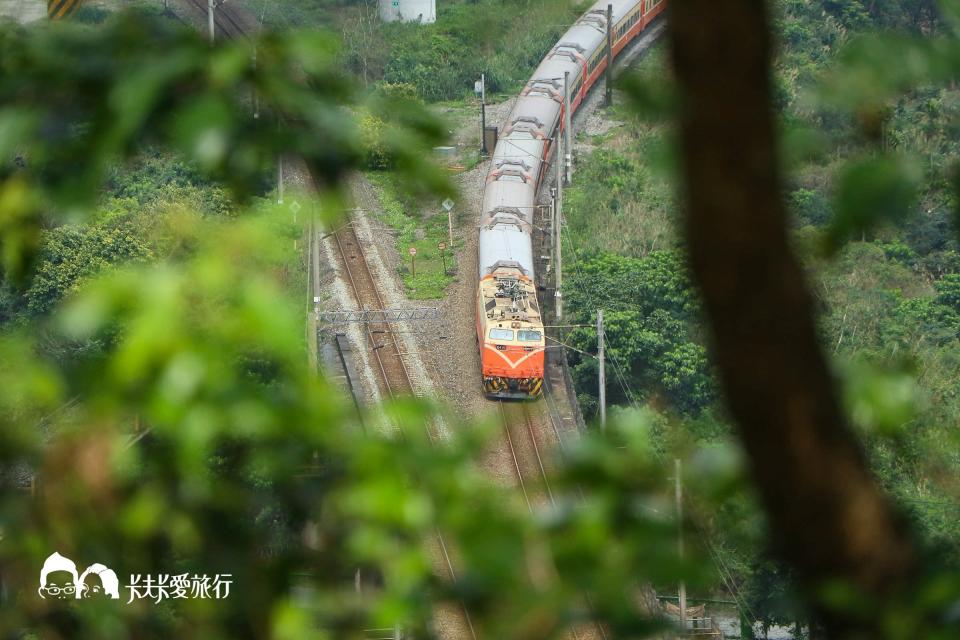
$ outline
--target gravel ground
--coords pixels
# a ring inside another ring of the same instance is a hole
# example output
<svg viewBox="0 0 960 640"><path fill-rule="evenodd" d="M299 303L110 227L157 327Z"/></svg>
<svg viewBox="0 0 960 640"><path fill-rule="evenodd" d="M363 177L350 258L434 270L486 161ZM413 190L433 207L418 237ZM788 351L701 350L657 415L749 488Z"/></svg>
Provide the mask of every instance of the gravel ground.
<svg viewBox="0 0 960 640"><path fill-rule="evenodd" d="M373 186L359 174L351 181L350 190L354 205L359 209L352 216L357 237L363 247L368 265L379 286L379 292L385 306L389 308L407 308L425 306L422 301L413 302L405 298L403 284L399 274L400 258L390 231L377 224L371 224L369 212L379 209L380 201ZM421 353L425 349L429 349L436 343L443 343L443 333L430 323L425 323L422 327L395 325L393 335L400 346L415 395L426 398L433 398L438 395ZM442 438L449 437L449 430L442 418L436 418L431 432Z"/></svg>
<svg viewBox="0 0 960 640"><path fill-rule="evenodd" d="M625 123L606 117L604 112L596 110L585 114L580 119L576 118L575 130L576 136L573 144L575 156L592 152L597 146L592 138L594 136L603 136L611 131L624 125Z"/></svg>

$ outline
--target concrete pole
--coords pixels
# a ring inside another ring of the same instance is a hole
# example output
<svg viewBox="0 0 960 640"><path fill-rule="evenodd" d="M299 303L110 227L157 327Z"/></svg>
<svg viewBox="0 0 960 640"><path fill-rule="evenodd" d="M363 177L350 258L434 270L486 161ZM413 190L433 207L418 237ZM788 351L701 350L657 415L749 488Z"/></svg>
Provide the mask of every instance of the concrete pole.
<svg viewBox="0 0 960 640"><path fill-rule="evenodd" d="M607 64L605 72L605 106L610 107L613 103L613 72L612 39L613 28L612 19L612 4L608 4L606 16L607 18L607 37L606 48Z"/></svg>
<svg viewBox="0 0 960 640"><path fill-rule="evenodd" d="M481 152L483 156L488 155L489 151L486 144L485 131L486 127L485 122L485 74L481 73Z"/></svg>
<svg viewBox="0 0 960 640"><path fill-rule="evenodd" d="M682 493L682 481L681 476L682 472L681 459L675 459L675 491L676 507L678 526L678 552L681 562L684 556L683 526ZM678 600L680 612L680 617L681 633L686 634L686 597L685 584L681 579L678 589Z"/></svg>
<svg viewBox="0 0 960 640"><path fill-rule="evenodd" d="M600 415L600 422L601 432L605 432L606 426L606 395L605 356L605 336L604 329L603 310L599 309L597 313L598 358L599 370L599 393Z"/></svg>
<svg viewBox="0 0 960 640"><path fill-rule="evenodd" d="M208 0L208 22L209 38L211 46L215 41L215 23L214 18L215 4L215 0Z"/></svg>
<svg viewBox="0 0 960 640"><path fill-rule="evenodd" d="M565 164L565 184L570 185L572 176L572 133L571 104L570 87L569 85L570 73L565 71L564 80L564 123L565 145L564 166Z"/></svg>
<svg viewBox="0 0 960 640"><path fill-rule="evenodd" d="M252 89L254 107L254 111L253 115L254 119L259 119L259 115L260 111L259 106L259 94L255 86ZM256 71L257 67L257 44L255 42L252 54L252 62L253 70Z"/></svg>
<svg viewBox="0 0 960 640"><path fill-rule="evenodd" d="M283 164L283 158L281 154L278 157L277 186L278 194L278 204L283 204L284 187Z"/></svg>
<svg viewBox="0 0 960 640"><path fill-rule="evenodd" d="M554 213L554 221L555 265L556 269L555 276L555 302L557 321L561 321L563 316L562 291L562 236L561 232L562 222L563 187L563 171L562 167L563 147L559 131L556 137L556 153L555 157L556 167L556 194Z"/></svg>

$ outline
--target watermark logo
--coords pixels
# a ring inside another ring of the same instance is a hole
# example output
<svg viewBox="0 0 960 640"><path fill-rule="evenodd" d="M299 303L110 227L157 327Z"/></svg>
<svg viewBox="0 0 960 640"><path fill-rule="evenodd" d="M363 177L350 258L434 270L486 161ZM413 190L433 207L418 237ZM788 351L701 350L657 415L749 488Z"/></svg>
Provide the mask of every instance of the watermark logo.
<svg viewBox="0 0 960 640"><path fill-rule="evenodd" d="M103 564L95 563L79 574L76 563L72 560L54 551L46 560L41 571L38 592L41 598L72 599L99 597L108 597L112 599L119 599L119 581L115 572Z"/></svg>
<svg viewBox="0 0 960 640"><path fill-rule="evenodd" d="M41 598L70 599L99 598L120 600L121 582L114 571L102 563L94 563L79 574L76 562L54 551L45 561L40 573L38 593ZM232 580L232 574L202 575L184 573L174 575L166 574L150 575L132 574L124 587L129 594L128 605L135 600L146 599L158 603L166 599L184 599L188 598L211 599L224 599L229 597Z"/></svg>

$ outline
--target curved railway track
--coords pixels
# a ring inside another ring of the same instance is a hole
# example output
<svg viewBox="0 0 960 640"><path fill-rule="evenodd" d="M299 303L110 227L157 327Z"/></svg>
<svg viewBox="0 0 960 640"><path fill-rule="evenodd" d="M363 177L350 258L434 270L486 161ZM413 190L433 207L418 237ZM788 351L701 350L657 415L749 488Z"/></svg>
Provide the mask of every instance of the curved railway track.
<svg viewBox="0 0 960 640"><path fill-rule="evenodd" d="M556 446L562 451L563 445L560 432L552 415L541 411L538 416L534 416L530 406L525 403L519 405L502 401L497 402L504 434L517 480L529 512L533 515L537 507L547 506L556 507L557 501L550 483L549 476L541 451L543 444L537 432L552 431L557 441ZM579 628L571 628L569 633L572 640L580 640L584 638L608 640L606 630L601 623L596 622L589 625L583 625ZM513 431L515 426L522 424L525 435L517 436ZM584 595L589 610L595 609L589 596ZM540 422L544 418L550 422L550 428Z"/></svg>

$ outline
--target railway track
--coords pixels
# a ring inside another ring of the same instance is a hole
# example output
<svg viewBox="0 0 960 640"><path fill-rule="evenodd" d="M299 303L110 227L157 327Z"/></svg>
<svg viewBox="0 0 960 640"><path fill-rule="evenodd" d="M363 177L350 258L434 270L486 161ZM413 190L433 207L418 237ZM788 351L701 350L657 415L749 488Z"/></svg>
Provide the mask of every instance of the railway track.
<svg viewBox="0 0 960 640"><path fill-rule="evenodd" d="M403 355L400 344L389 323L365 323L365 329L369 348L372 354L376 372L387 396L391 398L414 394L414 388ZM361 309L386 309L351 219L331 234L347 279L356 302ZM428 431L431 439L435 438L434 433Z"/></svg>
<svg viewBox="0 0 960 640"><path fill-rule="evenodd" d="M348 221L330 234L337 249L337 253L356 303L363 309L385 309L376 281L365 257L364 251L351 220ZM413 385L399 345L389 323L365 323L365 331L383 390L392 398L414 394ZM436 528L434 535L446 572L454 584L458 579L448 546L441 532ZM465 602L459 601L464 633L472 640L477 640L478 636ZM432 446L439 446L440 437L434 433L429 422L425 426L427 436ZM314 237L315 243L322 240L318 237ZM406 434L401 430L401 436L406 438Z"/></svg>
<svg viewBox="0 0 960 640"><path fill-rule="evenodd" d="M517 482L529 510L532 514L536 509L547 505L553 506L555 502L537 436L537 430L529 409L526 405L509 404L498 400L498 404L504 436L511 459L511 465L515 472ZM524 433L518 435L513 432L522 424Z"/></svg>
<svg viewBox="0 0 960 640"><path fill-rule="evenodd" d="M550 482L542 451L545 446L555 446L562 451L563 444L560 431L551 413L542 411L535 415L528 404L519 404L497 401L504 434L519 487L530 513L534 514L537 508L556 506L557 500ZM570 640L609 640L603 624L593 623L569 629ZM546 444L541 433L554 433L555 444ZM593 605L589 597L585 595L587 609L594 610ZM521 434L514 433L522 425ZM543 423L548 420L549 426Z"/></svg>

